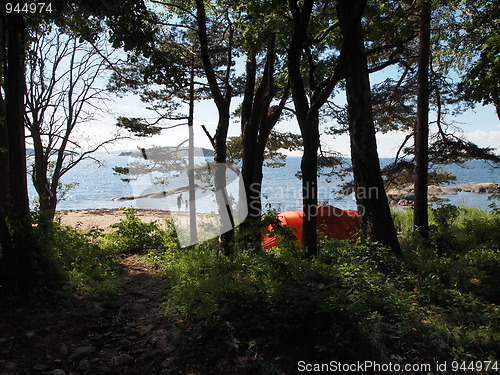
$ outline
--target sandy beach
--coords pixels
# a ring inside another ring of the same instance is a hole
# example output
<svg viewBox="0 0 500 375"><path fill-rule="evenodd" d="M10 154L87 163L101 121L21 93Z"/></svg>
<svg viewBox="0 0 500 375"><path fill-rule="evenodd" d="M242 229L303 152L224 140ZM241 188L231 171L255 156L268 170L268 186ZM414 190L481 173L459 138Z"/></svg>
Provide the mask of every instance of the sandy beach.
<svg viewBox="0 0 500 375"><path fill-rule="evenodd" d="M56 220L59 220L63 224L79 228L86 231L92 227L96 227L104 229L117 222L125 217L125 212L120 209L86 209L82 210L62 210L56 212ZM171 212L166 210L142 209L136 209L136 216L145 222L156 221L161 224L165 221L163 220L171 217ZM178 213L178 215L187 215L186 211Z"/></svg>

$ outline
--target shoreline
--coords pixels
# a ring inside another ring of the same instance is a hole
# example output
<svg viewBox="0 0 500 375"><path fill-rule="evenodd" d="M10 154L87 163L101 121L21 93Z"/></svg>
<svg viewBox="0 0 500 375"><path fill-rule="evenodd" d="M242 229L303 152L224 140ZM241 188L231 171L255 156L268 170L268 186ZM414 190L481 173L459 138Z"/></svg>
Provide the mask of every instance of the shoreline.
<svg viewBox="0 0 500 375"><path fill-rule="evenodd" d="M65 209L57 210L55 216L55 220L63 224L86 231L94 227L105 229L125 218L125 210L118 208L97 208L93 209ZM450 200L447 198L438 198L439 196L454 195L458 193L471 193L481 195L483 194L500 193L500 183L484 182L486 183L473 183L463 184L456 187L429 186L429 197L439 201L445 202ZM146 222L157 221L160 225L164 224L166 219L173 218L175 215L178 219L182 217L181 221L188 221L188 212L184 210L178 211L143 208L134 208L135 214L141 221ZM393 189L386 192L391 206L412 206L413 196L411 189Z"/></svg>
<svg viewBox="0 0 500 375"><path fill-rule="evenodd" d="M83 209L57 210L55 216L55 220L65 225L84 230L88 230L94 227L105 229L111 225L125 218L125 211L117 208L100 208L96 209ZM167 210L134 208L135 214L143 222L157 221L161 224L167 219L172 217L171 211ZM182 211L176 214L183 215Z"/></svg>

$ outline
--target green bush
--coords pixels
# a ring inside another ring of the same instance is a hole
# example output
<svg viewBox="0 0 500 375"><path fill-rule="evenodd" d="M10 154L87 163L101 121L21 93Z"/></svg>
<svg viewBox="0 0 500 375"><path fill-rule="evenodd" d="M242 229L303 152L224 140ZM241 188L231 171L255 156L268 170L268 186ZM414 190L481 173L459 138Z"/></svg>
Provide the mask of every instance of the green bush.
<svg viewBox="0 0 500 375"><path fill-rule="evenodd" d="M87 293L106 294L115 292L118 286L118 278L116 274L116 255L111 249L101 246L100 238L103 232L96 228L92 229L86 233L74 228L54 223L51 234L49 235L45 234L45 245L51 249L52 256L56 265L69 280L69 285L76 290L82 293Z"/></svg>
<svg viewBox="0 0 500 375"><path fill-rule="evenodd" d="M122 208L125 212L125 218L109 227L115 230L106 235L106 246L121 254L132 254L145 253L150 250L162 248L164 240L164 232L156 221L147 223L143 222L136 216L133 208Z"/></svg>
<svg viewBox="0 0 500 375"><path fill-rule="evenodd" d="M324 263L303 260L286 251L281 252L271 251L256 255L242 253L229 257L217 256L215 245L209 243L182 250L182 254L170 266L169 275L173 276L169 297L170 302L184 318L185 324L182 334L184 351L180 356L185 360L197 353L198 358L203 352L202 361L212 362L229 361L233 367L238 365L232 362L238 358L246 358L250 369L262 371L278 366L291 372L294 359L301 358L313 360L328 356L333 359L359 358L359 348L368 355L370 348L367 340L363 340L359 327L362 307L351 301L351 289L343 283L336 271ZM349 346L356 342L355 349Z"/></svg>
<svg viewBox="0 0 500 375"><path fill-rule="evenodd" d="M166 274L166 310L175 315L169 338L175 347L172 369L179 372L194 364L216 373L265 374L295 373L298 360L317 363L334 360L346 363L365 359L386 363L434 363L439 360L494 359L500 343L497 305L500 258L498 244L498 217L481 211L447 207L431 212L431 241L423 241L412 235L408 212L393 213L402 236L405 260L399 259L383 246L362 240L356 242L322 239L318 256L306 260L288 230L281 231L285 239L278 247L257 253L242 246L231 256L217 256L217 240L209 241L184 249L180 249L172 222L167 222L165 229L156 223L143 223L127 208L125 219L113 226L114 231L104 235L98 229L85 233L61 226L54 227L52 246L55 258L76 288L85 291L108 288L114 278L116 253L139 253Z"/></svg>
<svg viewBox="0 0 500 375"><path fill-rule="evenodd" d="M168 305L181 315L176 345L179 349L177 365L181 368L186 363L200 363L222 373L221 369L231 369L230 373L274 374L295 372L297 360L320 362L338 359L346 362L366 359L404 363L434 363L438 360L462 360L466 358L480 358L494 359L498 346L498 309L490 303L495 302L494 280L498 280L498 250L495 246L496 233L490 233L498 224L492 217L479 211L445 208L434 213L432 217L435 233L430 242L421 241L402 230L405 259L401 261L383 246L365 241L354 242L322 239L319 255L312 259L305 259L294 241L284 241L276 248L259 253L239 252L229 257L217 256L217 241L208 242L186 249L170 248L163 269L169 274ZM412 228L407 225L409 213L395 213L396 218L401 217L401 228ZM444 236L449 236L454 248L445 248Z"/></svg>

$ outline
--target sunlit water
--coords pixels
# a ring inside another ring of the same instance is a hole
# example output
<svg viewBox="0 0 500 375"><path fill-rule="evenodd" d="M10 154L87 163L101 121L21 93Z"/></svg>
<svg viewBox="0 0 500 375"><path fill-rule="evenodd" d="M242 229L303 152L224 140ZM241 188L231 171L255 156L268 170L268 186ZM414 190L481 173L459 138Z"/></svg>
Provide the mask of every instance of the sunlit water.
<svg viewBox="0 0 500 375"><path fill-rule="evenodd" d="M64 176L63 183L69 183L78 182L77 186L69 190L64 200L59 202L58 209L65 210L105 208L116 208L125 206L177 210L177 194L159 199L145 199L138 201L134 200L117 202L110 199L128 195L135 195L147 192L168 190L182 185L187 180L181 176L172 176L166 185L152 185L153 176L146 176L139 180L132 183L123 181L111 170L115 166L127 167L130 159L128 156L120 156L120 151L111 153L98 153L94 156L101 161L102 167L89 160L85 161L78 165ZM286 166L281 168L264 168L263 201L266 209L288 210L301 208L301 180L295 176L300 169L300 157L288 157ZM450 186L471 182L500 182L500 170L494 168L487 163L479 161L470 161L463 166L451 165L444 169L457 175L457 179ZM338 177L330 180L321 176L319 183L319 203L328 203L344 209L355 209L356 205L352 195L345 196L338 193L343 183ZM440 196L448 199L451 204L487 209L489 204L488 198L489 194L461 193L455 195ZM214 211L215 203L208 193L197 201L197 211L202 212ZM229 192L231 196L237 195L238 186L234 184ZM30 197L32 202L35 196L34 190L30 185ZM383 159L382 164L390 163L390 159ZM198 163L202 162L201 158L197 158ZM183 199L187 199L186 192Z"/></svg>

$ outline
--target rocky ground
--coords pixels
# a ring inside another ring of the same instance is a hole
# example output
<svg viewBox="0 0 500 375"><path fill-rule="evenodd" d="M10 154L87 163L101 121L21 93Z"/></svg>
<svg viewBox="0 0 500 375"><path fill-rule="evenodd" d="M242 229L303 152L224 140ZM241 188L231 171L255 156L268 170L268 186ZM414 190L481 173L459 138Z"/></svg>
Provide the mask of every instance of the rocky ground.
<svg viewBox="0 0 500 375"><path fill-rule="evenodd" d="M123 282L122 293L99 301L91 298L77 298L68 301L68 298L49 296L30 300L20 295L2 300L0 314L0 373L6 375L30 374L51 375L92 374L173 374L173 349L169 339L174 334L176 322L162 306L165 278L134 255L121 260L121 274ZM200 374L194 369L183 374Z"/></svg>

